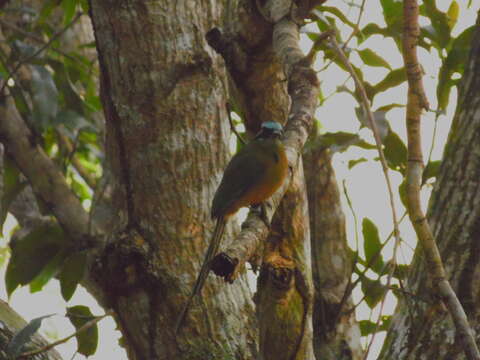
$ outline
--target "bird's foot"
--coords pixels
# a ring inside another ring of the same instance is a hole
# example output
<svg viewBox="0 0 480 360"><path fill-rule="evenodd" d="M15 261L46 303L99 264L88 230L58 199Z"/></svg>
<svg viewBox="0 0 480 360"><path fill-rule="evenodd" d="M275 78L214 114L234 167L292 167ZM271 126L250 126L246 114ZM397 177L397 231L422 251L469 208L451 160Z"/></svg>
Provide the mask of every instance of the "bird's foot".
<svg viewBox="0 0 480 360"><path fill-rule="evenodd" d="M253 205L252 205L251 209L257 213L257 214L262 220L270 231L271 227L271 224L268 218L266 208L266 204L264 203L259 203L261 204Z"/></svg>

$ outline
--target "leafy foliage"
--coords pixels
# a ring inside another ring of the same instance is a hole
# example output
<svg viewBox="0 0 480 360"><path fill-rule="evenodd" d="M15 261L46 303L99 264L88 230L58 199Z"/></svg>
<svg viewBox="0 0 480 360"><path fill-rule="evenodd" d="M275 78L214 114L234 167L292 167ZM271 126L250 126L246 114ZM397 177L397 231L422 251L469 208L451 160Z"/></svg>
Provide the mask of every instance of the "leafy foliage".
<svg viewBox="0 0 480 360"><path fill-rule="evenodd" d="M87 207L91 203L95 185L102 173L103 145L101 141L103 128L102 108L98 92L98 68L94 41L82 42L79 32L84 31L78 24L88 18L88 0L47 0L32 4L28 2L20 6L6 5L1 8L3 44L0 48L0 87L7 87L23 120L31 130L36 141L51 158L65 177L72 190ZM66 301L70 300L83 276L86 265L86 257L84 253L70 247L62 228L53 219L30 224L25 228L17 227L9 246L11 250L5 278L7 292L10 297L18 286L28 285L31 292L41 291L51 279L57 277L60 281L62 295ZM30 185L6 152L3 161L3 188L0 212L0 225L4 224L8 213L21 192ZM37 330L45 316L31 321L12 341L9 347L11 354L18 354L22 347ZM89 356L95 352L98 340L98 329L94 326L77 337L80 353ZM75 326L80 327L93 316L87 307L78 306L68 309L71 320ZM50 205L45 203L38 197L37 203L44 220L52 214Z"/></svg>
<svg viewBox="0 0 480 360"><path fill-rule="evenodd" d="M5 278L7 292L10 296L14 290L20 285L26 285L39 276L52 277L55 271L49 264L53 263L58 264L58 257L62 258L65 254L64 239L64 234L61 228L56 224L46 224L38 227L33 230L27 235L15 242L10 244L12 255L7 270ZM45 274L48 268L48 275Z"/></svg>
<svg viewBox="0 0 480 360"><path fill-rule="evenodd" d="M405 136L392 121L398 119L398 113L403 122L406 97L400 99L388 95L406 84L406 73L404 68L390 62L391 57L379 50L376 42L380 37L398 50L398 57L402 56L403 2L396 0L377 0L385 23L367 22L364 26L362 22L369 19L365 13L362 18L354 18L349 12L332 9L332 5L319 7L315 20L318 32L312 31L307 34L314 41L318 39L320 33L333 28L336 32L336 39L343 47L352 64L355 71L364 85L368 99L377 108L373 112L374 120L379 130L388 167L400 177L398 194L404 207L406 206L406 186L407 148L404 140ZM428 94L431 104L438 104L436 111L437 119L446 112L451 98L451 91L458 83L463 74L475 25L465 28L462 32L455 31L462 16L458 0L451 0L446 4L433 0L426 0L421 3L420 10L422 25L419 39L420 55L427 51L432 58L438 58L440 62L436 79L436 100L432 94ZM393 261L380 253L388 239L381 239L376 225L370 218L364 218L362 222L363 247L365 258L356 257L355 272L359 277L365 301L370 308L376 307L387 291L399 286L398 281L404 279L408 271L408 265L397 264L392 268ZM325 133L320 146L328 146L332 151L342 153L339 157L346 163L349 170L355 169L358 164L367 164L373 161L379 161L374 147L360 130L369 126L360 97L354 87L354 83L350 80L338 85L336 93L347 93L359 104L355 111L358 122L358 132L335 131ZM327 64L320 70L320 74L327 69L330 63L334 64L338 67L337 71L347 73L346 69L326 42L316 42L315 46ZM382 317L378 329L374 321L366 320L360 322L362 335L366 336L386 329L390 321L390 317ZM440 167L440 161L428 159L423 175L422 185L429 184L436 178ZM383 284L389 273L393 278L391 288L387 290ZM325 104L335 94L322 95L326 92L321 90L321 104ZM376 69L376 80L372 82L367 75L372 73L372 67ZM349 6L353 13L357 3L351 2ZM394 291L395 295L401 297L406 295L400 291ZM427 69L431 78L435 76L431 69ZM376 280L371 277L372 272L377 276Z"/></svg>
<svg viewBox="0 0 480 360"><path fill-rule="evenodd" d="M378 273L381 273L384 265L383 260L381 253L380 253L383 247L380 241L378 230L375 224L368 218L364 218L362 224L362 230L364 241L365 263L373 270Z"/></svg>
<svg viewBox="0 0 480 360"><path fill-rule="evenodd" d="M82 327L90 321L94 319L93 315L88 307L78 305L80 306L69 307L67 310L67 315L77 331L76 337L78 345L78 352L83 355L88 356L93 355L96 351L98 344L98 328L96 324L83 331L78 332Z"/></svg>

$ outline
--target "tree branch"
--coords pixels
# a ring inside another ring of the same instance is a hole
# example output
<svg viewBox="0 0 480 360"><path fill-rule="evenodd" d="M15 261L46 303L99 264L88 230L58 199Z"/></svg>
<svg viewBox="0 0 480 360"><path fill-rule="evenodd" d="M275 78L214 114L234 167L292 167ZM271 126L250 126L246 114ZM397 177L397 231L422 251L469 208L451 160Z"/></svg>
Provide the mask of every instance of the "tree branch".
<svg viewBox="0 0 480 360"><path fill-rule="evenodd" d="M408 160L406 176L407 205L410 218L416 233L425 253L427 264L433 284L437 285L442 300L449 311L455 324L467 358L476 360L480 359L480 353L477 346L465 312L461 304L447 279L446 274L439 251L429 224L421 207L420 196L423 168L423 158L421 146L421 112L429 107L423 87L422 78L422 71L418 61L416 47L420 31L418 22L419 8L416 0L404 0L404 21L403 54L408 82L408 97L406 115L408 142Z"/></svg>
<svg viewBox="0 0 480 360"><path fill-rule="evenodd" d="M33 134L24 122L15 105L12 97L7 95L0 100L0 140L14 160L19 168L29 181L33 189L42 199L55 216L64 229L75 239L85 241L88 237L88 215L77 198L68 186L64 177L36 141Z"/></svg>

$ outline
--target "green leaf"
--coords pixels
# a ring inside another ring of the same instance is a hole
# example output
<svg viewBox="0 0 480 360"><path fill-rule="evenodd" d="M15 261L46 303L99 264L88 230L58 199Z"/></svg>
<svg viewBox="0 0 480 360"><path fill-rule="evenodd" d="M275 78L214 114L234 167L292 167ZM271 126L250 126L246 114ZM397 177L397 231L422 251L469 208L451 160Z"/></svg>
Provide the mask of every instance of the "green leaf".
<svg viewBox="0 0 480 360"><path fill-rule="evenodd" d="M352 169L355 166L359 164L367 161L367 159L365 158L359 158L357 159L349 160L348 165L348 169Z"/></svg>
<svg viewBox="0 0 480 360"><path fill-rule="evenodd" d="M407 149L404 143L400 137L395 132L391 131L386 137L383 142L384 146L384 153L389 167L402 173L406 170L407 157Z"/></svg>
<svg viewBox="0 0 480 360"><path fill-rule="evenodd" d="M373 112L385 112L385 113L395 108L405 108L405 105L400 104L396 103L392 103L392 104L385 105L378 108Z"/></svg>
<svg viewBox="0 0 480 360"><path fill-rule="evenodd" d="M381 5L383 10L384 19L387 25L387 29L390 36L399 39L401 35L402 31L403 21L403 2L395 0L380 0Z"/></svg>
<svg viewBox="0 0 480 360"><path fill-rule="evenodd" d="M382 245L380 241L378 230L375 224L368 218L364 218L362 222L362 232L364 240L364 248L366 264L374 271L377 273L381 273L384 263L383 258L381 254Z"/></svg>
<svg viewBox="0 0 480 360"><path fill-rule="evenodd" d="M401 202L407 209L408 207L407 195L406 188L406 181L405 178L399 186L398 190Z"/></svg>
<svg viewBox="0 0 480 360"><path fill-rule="evenodd" d="M90 199L92 198L91 194L89 190L90 188L83 182L78 181L75 176L71 176L71 188L80 199L81 201L85 200Z"/></svg>
<svg viewBox="0 0 480 360"><path fill-rule="evenodd" d="M440 159L436 161L430 161L425 168L423 174L422 178L422 182L425 183L428 179L437 177L440 167L441 163Z"/></svg>
<svg viewBox="0 0 480 360"><path fill-rule="evenodd" d="M367 65L374 67L384 67L390 70L391 70L391 67L389 63L384 59L372 50L368 48L365 48L367 49L357 51L362 61Z"/></svg>
<svg viewBox="0 0 480 360"><path fill-rule="evenodd" d="M356 28L356 24L352 22L344 15L342 11L341 11L336 7L324 6L320 6L319 10L322 12L328 12L334 15L339 18L342 22L343 23L349 26L354 29Z"/></svg>
<svg viewBox="0 0 480 360"><path fill-rule="evenodd" d="M389 31L385 28L381 28L378 24L374 23L368 23L357 35L359 39L359 44L361 43L373 35L378 35L389 36Z"/></svg>
<svg viewBox="0 0 480 360"><path fill-rule="evenodd" d="M66 249L61 249L45 266L35 278L29 283L30 290L31 294L42 290L45 285L55 276L57 275L61 267L65 260L66 256Z"/></svg>
<svg viewBox="0 0 480 360"><path fill-rule="evenodd" d="M387 331L390 325L392 316L390 315L383 315L380 320L380 322L378 327L376 330L376 323L369 320L363 320L359 321L359 325L361 333L361 336L366 336L374 333L376 331L374 330L381 331Z"/></svg>
<svg viewBox="0 0 480 360"><path fill-rule="evenodd" d="M374 308L382 298L386 291L386 288L381 284L379 280L372 280L365 276L361 278L362 290L365 296L365 300L370 308Z"/></svg>
<svg viewBox="0 0 480 360"><path fill-rule="evenodd" d="M395 267L394 271L393 276L394 277L398 279L402 280L406 279L407 276L409 271L409 265L405 264L397 264Z"/></svg>
<svg viewBox="0 0 480 360"><path fill-rule="evenodd" d="M59 278L60 281L62 297L67 301L69 301L73 295L79 283L83 278L85 272L86 266L86 253L76 253L68 258L66 260Z"/></svg>
<svg viewBox="0 0 480 360"><path fill-rule="evenodd" d="M320 136L320 142L321 146L328 147L334 152L342 152L346 150L350 146L356 146L365 149L375 149L374 145L370 144L363 140L356 134L344 132L338 132L334 133L327 133Z"/></svg>
<svg viewBox="0 0 480 360"><path fill-rule="evenodd" d="M395 69L390 72L379 82L373 86L374 92L376 94L397 86L401 84L407 80L406 73L403 67L398 69Z"/></svg>
<svg viewBox="0 0 480 360"><path fill-rule="evenodd" d="M429 18L432 24L433 31L430 31L431 39L437 47L441 49L446 48L450 40L450 28L448 24L448 19L446 14L438 10L435 0L424 0L420 8L420 12L425 16Z"/></svg>
<svg viewBox="0 0 480 360"><path fill-rule="evenodd" d="M37 332L41 325L42 321L46 318L53 316L52 314L36 318L32 320L23 328L17 333L13 337L8 344L6 349L6 353L8 357L14 359L18 356L23 352L23 348L31 339L33 335Z"/></svg>
<svg viewBox="0 0 480 360"><path fill-rule="evenodd" d="M460 10L458 2L455 0L453 0L451 3L447 12L447 21L450 29L452 29L456 24L458 20Z"/></svg>
<svg viewBox="0 0 480 360"><path fill-rule="evenodd" d="M360 330L361 332L361 336L366 336L374 333L376 328L376 323L373 322L369 320L360 320L359 323Z"/></svg>
<svg viewBox="0 0 480 360"><path fill-rule="evenodd" d="M474 29L475 25L464 30L458 37L453 40L450 51L448 53L447 57L440 68L439 73L439 79L437 87L437 96L440 110L445 110L448 105L451 87L457 83L451 79L453 74L456 72L463 75L464 66L467 61Z"/></svg>
<svg viewBox="0 0 480 360"><path fill-rule="evenodd" d="M88 0L80 0L80 4L83 12L87 14L89 13L89 7Z"/></svg>
<svg viewBox="0 0 480 360"><path fill-rule="evenodd" d="M7 293L9 297L19 285L25 285L32 281L55 257L59 252L63 250L65 244L63 231L58 224L44 224L34 229L24 237L10 244L11 248L11 258L7 267L5 278Z"/></svg>
<svg viewBox="0 0 480 360"><path fill-rule="evenodd" d="M77 0L63 0L61 5L64 11L64 24L66 25L70 23L75 13Z"/></svg>
<svg viewBox="0 0 480 360"><path fill-rule="evenodd" d="M38 17L38 22L41 24L47 21L50 16L51 16L52 12L56 9L58 5L58 1L56 0L48 0L46 1L45 1L40 11L40 13Z"/></svg>
<svg viewBox="0 0 480 360"><path fill-rule="evenodd" d="M7 154L5 154L3 164L4 168L3 175L3 192L1 200L0 219L0 234L3 229L3 225L7 215L9 207L11 203L22 190L24 189L28 182L26 181L21 181L20 177L20 173L18 169L15 164Z"/></svg>
<svg viewBox="0 0 480 360"><path fill-rule="evenodd" d="M79 333L76 336L78 347L77 351L83 355L87 357L93 355L96 351L98 343L98 328L97 323L86 330ZM67 308L67 315L77 331L84 325L88 322L94 318L94 317L89 308L85 306L80 305Z"/></svg>

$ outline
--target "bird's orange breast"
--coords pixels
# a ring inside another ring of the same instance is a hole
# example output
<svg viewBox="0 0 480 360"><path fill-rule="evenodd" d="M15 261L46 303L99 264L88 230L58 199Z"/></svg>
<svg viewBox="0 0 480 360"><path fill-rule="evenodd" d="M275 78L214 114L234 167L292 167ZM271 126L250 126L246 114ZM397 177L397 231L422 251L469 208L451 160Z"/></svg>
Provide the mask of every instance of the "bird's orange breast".
<svg viewBox="0 0 480 360"><path fill-rule="evenodd" d="M239 208L247 206L260 204L273 195L283 183L288 173L288 163L284 148L280 141L274 141L273 143L269 142L265 142L265 146L258 149L256 155L256 161L260 161L263 163L264 171L260 177L239 197L233 200L228 208L225 212L225 216L233 215Z"/></svg>

